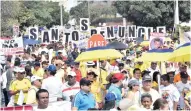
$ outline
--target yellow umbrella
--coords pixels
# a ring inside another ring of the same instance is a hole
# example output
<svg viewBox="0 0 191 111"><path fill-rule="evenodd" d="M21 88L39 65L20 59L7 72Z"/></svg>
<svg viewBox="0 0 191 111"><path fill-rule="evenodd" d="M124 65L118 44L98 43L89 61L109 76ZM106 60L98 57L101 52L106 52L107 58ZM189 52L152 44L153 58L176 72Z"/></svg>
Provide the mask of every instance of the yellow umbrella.
<svg viewBox="0 0 191 111"><path fill-rule="evenodd" d="M172 49L151 49L153 50L149 50L148 52L142 54L142 56L137 60L140 61L151 61L149 62L155 61L159 61L157 62L162 61L167 61L171 55L173 51Z"/></svg>
<svg viewBox="0 0 191 111"><path fill-rule="evenodd" d="M184 62L191 61L191 45L190 47L191 43L190 42L188 43L186 43L176 49L171 55L169 59L169 61L180 62Z"/></svg>
<svg viewBox="0 0 191 111"><path fill-rule="evenodd" d="M123 56L120 52L114 49L108 49L105 47L93 47L95 48L91 48L87 50L88 51L82 53L77 57L75 61L78 62L85 61L100 60L114 59L118 58L122 58Z"/></svg>
<svg viewBox="0 0 191 111"><path fill-rule="evenodd" d="M149 43L149 41L144 41L139 44L142 46L149 46L150 41Z"/></svg>

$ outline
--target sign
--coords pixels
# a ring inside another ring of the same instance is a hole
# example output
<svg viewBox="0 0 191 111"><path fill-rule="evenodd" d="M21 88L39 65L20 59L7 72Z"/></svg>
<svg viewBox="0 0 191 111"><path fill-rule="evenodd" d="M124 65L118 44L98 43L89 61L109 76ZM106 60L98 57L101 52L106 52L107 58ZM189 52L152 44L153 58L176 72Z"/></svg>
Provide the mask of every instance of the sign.
<svg viewBox="0 0 191 111"><path fill-rule="evenodd" d="M50 31L48 31L44 30L43 32L42 30L42 43L47 44L49 44L51 41Z"/></svg>
<svg viewBox="0 0 191 111"><path fill-rule="evenodd" d="M80 31L89 31L90 21L89 23L89 18L80 18Z"/></svg>
<svg viewBox="0 0 191 111"><path fill-rule="evenodd" d="M106 46L107 42L103 37L101 34L95 34L89 38L88 43L88 48L90 48L100 46Z"/></svg>
<svg viewBox="0 0 191 111"><path fill-rule="evenodd" d="M23 42L23 38L21 37L17 37L19 38L7 39L0 39L0 52L2 52L6 55L14 55L12 54L18 55L22 53L23 54L24 53Z"/></svg>
<svg viewBox="0 0 191 111"><path fill-rule="evenodd" d="M166 33L166 27L164 26L158 26L157 28L157 32L160 33Z"/></svg>
<svg viewBox="0 0 191 111"><path fill-rule="evenodd" d="M136 25L129 25L131 26L127 26L128 33L128 37L129 39L132 38L136 38Z"/></svg>
<svg viewBox="0 0 191 111"><path fill-rule="evenodd" d="M52 28L50 29L51 41L55 41L58 42L59 40L59 28Z"/></svg>
<svg viewBox="0 0 191 111"><path fill-rule="evenodd" d="M29 27L29 39L38 40L38 27Z"/></svg>
<svg viewBox="0 0 191 111"><path fill-rule="evenodd" d="M150 50L153 49L161 49L162 48L164 43L165 35L164 33L151 33L150 42L149 46Z"/></svg>
<svg viewBox="0 0 191 111"><path fill-rule="evenodd" d="M19 35L19 26L17 25L13 25L13 36L14 36L18 37Z"/></svg>
<svg viewBox="0 0 191 111"><path fill-rule="evenodd" d="M120 38L125 38L126 27L122 26L118 26L117 37Z"/></svg>

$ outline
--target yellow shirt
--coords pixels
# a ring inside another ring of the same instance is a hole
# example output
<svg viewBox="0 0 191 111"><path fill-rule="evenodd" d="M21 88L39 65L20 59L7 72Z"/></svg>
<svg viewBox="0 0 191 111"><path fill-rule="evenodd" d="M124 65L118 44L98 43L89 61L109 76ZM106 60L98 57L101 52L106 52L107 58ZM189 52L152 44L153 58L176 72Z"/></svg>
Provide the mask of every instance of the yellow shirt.
<svg viewBox="0 0 191 111"><path fill-rule="evenodd" d="M9 89L12 91L23 90L27 90L31 87L31 83L29 79L25 78L23 80L19 81L20 80L15 80L11 82ZM20 92L15 95L14 96L14 103L17 103L19 95ZM26 103L27 95L27 93L24 93L25 98L24 99L24 103Z"/></svg>
<svg viewBox="0 0 191 111"><path fill-rule="evenodd" d="M32 74L40 77L43 77L44 73L44 69L43 68L39 68L38 70L33 69L32 72Z"/></svg>
<svg viewBox="0 0 191 111"><path fill-rule="evenodd" d="M94 95L96 102L101 103L102 101L102 95L101 91L100 84L98 81L94 81L91 85L91 93Z"/></svg>
<svg viewBox="0 0 191 111"><path fill-rule="evenodd" d="M87 73L86 62L80 62L80 64L79 68L81 72L82 76L82 77L86 77L87 75Z"/></svg>
<svg viewBox="0 0 191 111"><path fill-rule="evenodd" d="M36 93L38 90L39 89L34 86L31 86L31 87L28 92L26 103L27 104L37 104L36 97Z"/></svg>

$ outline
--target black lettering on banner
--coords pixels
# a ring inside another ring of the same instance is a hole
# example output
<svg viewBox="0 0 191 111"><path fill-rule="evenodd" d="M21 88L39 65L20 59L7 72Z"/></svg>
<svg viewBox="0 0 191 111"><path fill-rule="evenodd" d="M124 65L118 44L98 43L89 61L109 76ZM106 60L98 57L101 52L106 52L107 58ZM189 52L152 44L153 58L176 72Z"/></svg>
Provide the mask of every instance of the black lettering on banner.
<svg viewBox="0 0 191 111"><path fill-rule="evenodd" d="M54 41L59 41L59 34L58 29L51 29L51 40Z"/></svg>
<svg viewBox="0 0 191 111"><path fill-rule="evenodd" d="M91 29L91 37L93 34L97 34L97 30L95 29Z"/></svg>
<svg viewBox="0 0 191 111"><path fill-rule="evenodd" d="M69 41L69 37L70 33L64 33L65 35L65 43L68 43Z"/></svg>
<svg viewBox="0 0 191 111"><path fill-rule="evenodd" d="M148 31L147 36L147 40L150 40L150 33L153 32L153 27L148 27L147 30Z"/></svg>
<svg viewBox="0 0 191 111"><path fill-rule="evenodd" d="M111 27L107 27L107 35L108 39L113 38L114 38L114 27L112 25Z"/></svg>
<svg viewBox="0 0 191 111"><path fill-rule="evenodd" d="M134 26L128 26L128 37L131 38L136 38L136 26L132 25Z"/></svg>
<svg viewBox="0 0 191 111"><path fill-rule="evenodd" d="M118 37L122 38L125 37L125 27L123 27L119 26L118 31Z"/></svg>
<svg viewBox="0 0 191 111"><path fill-rule="evenodd" d="M38 38L38 29L35 27L31 27L33 28L29 28L29 39L37 40Z"/></svg>
<svg viewBox="0 0 191 111"><path fill-rule="evenodd" d="M160 26L158 27L157 28L157 32L160 33L166 33L166 27L164 26Z"/></svg>
<svg viewBox="0 0 191 111"><path fill-rule="evenodd" d="M81 30L83 31L87 31L88 29L88 21L86 19L82 19L84 20L81 20Z"/></svg>
<svg viewBox="0 0 191 111"><path fill-rule="evenodd" d="M143 27L138 27L137 30L137 37L144 38L145 32L145 28Z"/></svg>
<svg viewBox="0 0 191 111"><path fill-rule="evenodd" d="M72 40L74 41L78 41L79 39L79 35L78 31L73 31L72 34Z"/></svg>
<svg viewBox="0 0 191 111"><path fill-rule="evenodd" d="M100 34L104 37L105 37L105 33L104 35L105 31L100 31Z"/></svg>
<svg viewBox="0 0 191 111"><path fill-rule="evenodd" d="M43 34L43 40L42 38L43 41L41 42L45 43L49 43L50 41L49 31L44 31Z"/></svg>

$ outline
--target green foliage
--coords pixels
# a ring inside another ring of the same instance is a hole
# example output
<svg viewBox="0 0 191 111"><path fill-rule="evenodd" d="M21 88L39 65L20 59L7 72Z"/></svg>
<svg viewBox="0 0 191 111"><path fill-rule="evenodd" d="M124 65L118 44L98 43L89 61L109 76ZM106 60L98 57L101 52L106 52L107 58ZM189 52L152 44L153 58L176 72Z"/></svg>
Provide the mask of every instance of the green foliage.
<svg viewBox="0 0 191 111"><path fill-rule="evenodd" d="M172 1L118 1L114 3L114 5L117 9L118 13L122 15L124 17L128 19L126 20L132 22L136 25L143 26L153 26L151 27L161 26L165 25L167 28L172 27L173 27L174 21L174 2ZM180 1L179 4L179 9L180 21L188 21L190 18L190 11L189 9L190 5L190 1Z"/></svg>
<svg viewBox="0 0 191 111"><path fill-rule="evenodd" d="M1 21L2 26L1 31L2 31L2 35L7 35L11 36L12 34L11 30L13 25L15 24L20 25L21 30L22 29L25 27L34 26L34 25L50 27L54 25L59 25L60 23L60 7L58 4L58 2L53 2L35 1L1 1L2 9L1 7L2 17ZM63 10L63 23L65 24L68 22L69 18L69 14L67 13Z"/></svg>
<svg viewBox="0 0 191 111"><path fill-rule="evenodd" d="M80 17L81 18L88 18L89 16L89 14L87 13L90 13L90 22L93 23L91 22L96 22L98 19L113 18L115 17L117 11L115 7L113 6L112 6L111 2L89 2L89 10L90 12L88 12L88 7L88 2L83 2L79 4L75 7L71 8L70 13L71 17L76 19L77 23L79 24Z"/></svg>

